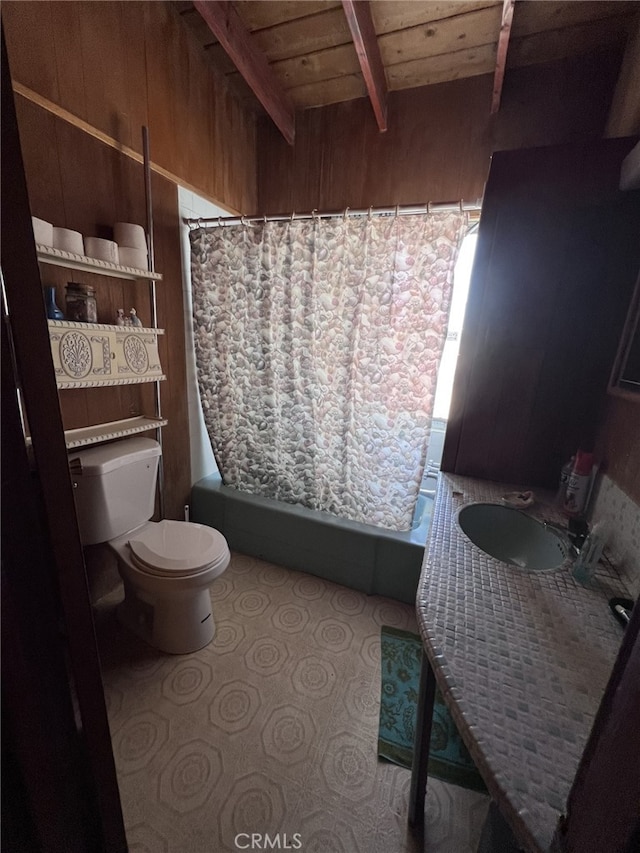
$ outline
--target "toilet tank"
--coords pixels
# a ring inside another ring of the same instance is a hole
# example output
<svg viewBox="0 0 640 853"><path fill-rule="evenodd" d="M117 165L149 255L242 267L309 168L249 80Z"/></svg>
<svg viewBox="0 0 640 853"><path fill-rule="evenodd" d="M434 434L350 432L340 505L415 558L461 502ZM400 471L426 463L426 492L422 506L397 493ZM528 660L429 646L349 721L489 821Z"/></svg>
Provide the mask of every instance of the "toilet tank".
<svg viewBox="0 0 640 853"><path fill-rule="evenodd" d="M87 545L106 542L139 526L150 519L154 512L156 479L161 448L157 441L141 437L134 437L108 444L79 450L69 454L74 490L76 509L82 544ZM75 471L74 460L80 460L82 469L80 474Z"/></svg>

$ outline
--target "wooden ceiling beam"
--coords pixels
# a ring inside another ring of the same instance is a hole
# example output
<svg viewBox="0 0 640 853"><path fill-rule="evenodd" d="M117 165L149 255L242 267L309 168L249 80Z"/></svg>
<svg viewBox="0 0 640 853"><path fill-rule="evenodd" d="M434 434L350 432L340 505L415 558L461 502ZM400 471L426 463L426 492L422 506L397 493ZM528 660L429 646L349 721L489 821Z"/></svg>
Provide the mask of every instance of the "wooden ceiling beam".
<svg viewBox="0 0 640 853"><path fill-rule="evenodd" d="M384 67L381 56L371 12L369 0L341 0L351 33L369 96L380 132L387 131L387 86Z"/></svg>
<svg viewBox="0 0 640 853"><path fill-rule="evenodd" d="M497 113L499 109L504 78L507 54L512 24L515 0L504 0L502 14L501 25L498 42L491 108L491 114Z"/></svg>
<svg viewBox="0 0 640 853"><path fill-rule="evenodd" d="M228 0L194 0L194 6L224 49L288 143L293 146L295 137L295 110L292 102L272 70L265 56L252 42L251 35Z"/></svg>

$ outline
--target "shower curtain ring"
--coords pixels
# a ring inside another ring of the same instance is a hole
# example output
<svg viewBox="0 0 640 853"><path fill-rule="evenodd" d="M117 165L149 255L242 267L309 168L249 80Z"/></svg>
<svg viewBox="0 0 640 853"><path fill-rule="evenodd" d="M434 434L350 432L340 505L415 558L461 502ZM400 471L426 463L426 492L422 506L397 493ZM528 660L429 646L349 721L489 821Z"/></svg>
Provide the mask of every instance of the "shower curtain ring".
<svg viewBox="0 0 640 853"><path fill-rule="evenodd" d="M221 227L222 223L221 221L221 217L219 215L218 220L218 227Z"/></svg>
<svg viewBox="0 0 640 853"><path fill-rule="evenodd" d="M431 201L428 201L427 206L427 213L430 215L432 211L431 210Z"/></svg>
<svg viewBox="0 0 640 853"><path fill-rule="evenodd" d="M266 227L267 222L267 218L265 213L263 216L263 223Z"/></svg>
<svg viewBox="0 0 640 853"><path fill-rule="evenodd" d="M347 206L345 209L343 216L343 221L345 221L346 222L350 208Z"/></svg>
<svg viewBox="0 0 640 853"><path fill-rule="evenodd" d="M399 215L399 206L397 203L395 210L395 217L397 218Z"/></svg>
<svg viewBox="0 0 640 853"><path fill-rule="evenodd" d="M368 210L368 216L367 214L368 221L371 221L372 217L372 213L373 209L371 205Z"/></svg>
<svg viewBox="0 0 640 853"><path fill-rule="evenodd" d="M293 223L295 215L295 211L293 211L290 218L290 223Z"/></svg>

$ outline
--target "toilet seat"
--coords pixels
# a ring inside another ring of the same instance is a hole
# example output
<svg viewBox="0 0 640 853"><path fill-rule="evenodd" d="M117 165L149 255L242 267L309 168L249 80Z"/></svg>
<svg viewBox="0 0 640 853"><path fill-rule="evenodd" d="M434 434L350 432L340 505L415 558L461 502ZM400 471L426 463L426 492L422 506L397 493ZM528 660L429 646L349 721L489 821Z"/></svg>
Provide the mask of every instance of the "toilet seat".
<svg viewBox="0 0 640 853"><path fill-rule="evenodd" d="M218 566L225 567L230 556L226 540L223 535L216 530L207 526L190 522L163 520L135 532L133 537L128 540L132 560L139 570L152 576L178 578L210 571Z"/></svg>

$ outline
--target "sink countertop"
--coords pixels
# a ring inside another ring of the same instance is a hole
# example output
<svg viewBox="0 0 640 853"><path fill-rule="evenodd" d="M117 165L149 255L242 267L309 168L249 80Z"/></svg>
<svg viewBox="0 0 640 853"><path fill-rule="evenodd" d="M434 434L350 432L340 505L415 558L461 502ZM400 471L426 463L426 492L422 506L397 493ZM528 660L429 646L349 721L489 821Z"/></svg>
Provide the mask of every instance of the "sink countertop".
<svg viewBox="0 0 640 853"><path fill-rule="evenodd" d="M493 559L471 543L456 524L456 512L464 505L478 501L497 502L515 486L441 473L417 595L417 614L423 645L441 691L464 740L488 788L520 842L529 851L547 851L564 807L584 748L624 633L607 605L609 597L626 595L626 586L613 568L599 567L594 588L586 589L572 579L569 559L561 569L529 572ZM538 502L526 512L534 518L567 524L548 496L536 491Z"/></svg>

